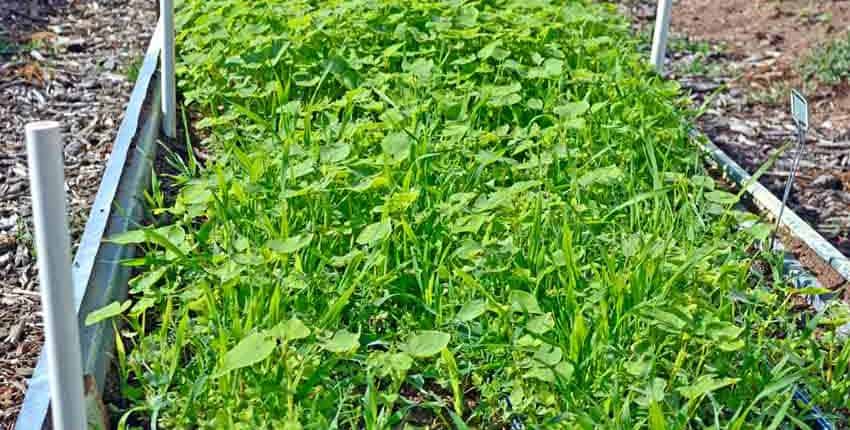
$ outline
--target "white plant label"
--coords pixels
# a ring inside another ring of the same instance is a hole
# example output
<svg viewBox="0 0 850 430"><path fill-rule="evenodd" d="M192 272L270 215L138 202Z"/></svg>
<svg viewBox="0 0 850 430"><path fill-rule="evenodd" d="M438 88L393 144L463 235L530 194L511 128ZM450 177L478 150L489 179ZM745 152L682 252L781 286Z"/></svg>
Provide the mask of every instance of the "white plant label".
<svg viewBox="0 0 850 430"><path fill-rule="evenodd" d="M796 90L792 90L791 97L791 110L793 119L797 126L800 127L804 132L809 128L809 120L808 103L805 97Z"/></svg>

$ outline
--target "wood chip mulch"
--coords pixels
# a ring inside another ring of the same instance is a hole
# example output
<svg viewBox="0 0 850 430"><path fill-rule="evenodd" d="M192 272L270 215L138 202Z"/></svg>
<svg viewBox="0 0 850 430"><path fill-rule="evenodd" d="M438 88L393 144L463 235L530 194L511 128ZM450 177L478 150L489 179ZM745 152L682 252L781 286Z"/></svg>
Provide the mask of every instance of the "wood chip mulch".
<svg viewBox="0 0 850 430"><path fill-rule="evenodd" d="M158 2L147 0L0 0L0 429L12 429L26 389L26 382L35 366L43 340L37 277L33 252L31 213L23 132L25 123L37 120L58 120L65 126L65 171L74 251L81 233L132 88L135 74L156 22Z"/></svg>

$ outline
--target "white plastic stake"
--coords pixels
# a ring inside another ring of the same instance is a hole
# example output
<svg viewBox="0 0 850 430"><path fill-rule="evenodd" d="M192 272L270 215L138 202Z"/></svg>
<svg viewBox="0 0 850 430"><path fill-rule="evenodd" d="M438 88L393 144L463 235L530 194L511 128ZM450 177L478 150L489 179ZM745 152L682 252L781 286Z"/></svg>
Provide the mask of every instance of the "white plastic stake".
<svg viewBox="0 0 850 430"><path fill-rule="evenodd" d="M38 265L45 331L45 345L47 357L53 428L59 430L81 430L86 429L81 352L78 322L73 303L74 298L71 271L70 240L67 217L63 164L63 148L59 122L51 121L28 123L25 128Z"/></svg>
<svg viewBox="0 0 850 430"><path fill-rule="evenodd" d="M160 18L163 24L163 40L161 52L162 90L163 131L166 136L170 138L176 138L176 126L177 122L176 111L176 86L175 63L175 36L174 13L174 5L173 0L160 0Z"/></svg>
<svg viewBox="0 0 850 430"><path fill-rule="evenodd" d="M651 54L651 63L659 74L663 74L671 15L672 4L672 0L658 0L657 12L656 16L654 33Z"/></svg>

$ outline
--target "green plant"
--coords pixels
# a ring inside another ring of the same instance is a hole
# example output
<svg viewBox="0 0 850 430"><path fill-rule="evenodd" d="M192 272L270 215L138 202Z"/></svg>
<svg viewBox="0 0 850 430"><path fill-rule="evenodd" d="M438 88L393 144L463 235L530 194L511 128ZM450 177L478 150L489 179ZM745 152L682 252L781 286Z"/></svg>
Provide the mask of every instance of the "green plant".
<svg viewBox="0 0 850 430"><path fill-rule="evenodd" d="M138 78L143 62L144 58L142 57L138 57L131 62L126 66L125 75L128 81L135 82Z"/></svg>
<svg viewBox="0 0 850 430"><path fill-rule="evenodd" d="M181 187L173 205L164 209L172 222L112 237L112 242L145 246L146 254L127 263L144 270L130 282L134 300L94 313L89 323L120 315L128 325L129 351L118 354L123 393L132 404L122 422L132 415L166 428L477 428L502 428L515 419L544 428L761 428L806 414L787 403L795 383L805 383L824 393L816 400L835 408L848 399L847 387L823 380L824 354L844 355L842 345L800 329L788 313L795 291L776 278L754 278L750 272L752 243L766 238L771 228L732 208L740 197L721 190L706 175L689 135L677 85L657 78L637 52L625 22L612 7L584 2L298 1L186 0L179 11L180 82L186 104L205 116L195 125L208 135L204 143L212 156L204 168L183 166L176 178Z"/></svg>
<svg viewBox="0 0 850 430"><path fill-rule="evenodd" d="M816 79L824 83L831 84L836 84L850 77L850 35L837 39L824 46L816 47L801 65L802 70L806 79Z"/></svg>
<svg viewBox="0 0 850 430"><path fill-rule="evenodd" d="M774 106L783 106L787 103L789 95L791 92L791 86L788 82L780 81L767 85L769 86L759 89L754 89L747 93L747 100L749 103L764 104Z"/></svg>

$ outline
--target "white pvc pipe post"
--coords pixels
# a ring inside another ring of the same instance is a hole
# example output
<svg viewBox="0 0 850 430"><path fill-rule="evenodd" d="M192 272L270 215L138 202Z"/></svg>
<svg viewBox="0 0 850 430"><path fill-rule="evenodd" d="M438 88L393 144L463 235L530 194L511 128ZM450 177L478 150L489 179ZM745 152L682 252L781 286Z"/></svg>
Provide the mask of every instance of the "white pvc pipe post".
<svg viewBox="0 0 850 430"><path fill-rule="evenodd" d="M659 74L663 74L671 15L672 4L672 0L658 0L657 12L656 16L651 55L651 63Z"/></svg>
<svg viewBox="0 0 850 430"><path fill-rule="evenodd" d="M175 36L174 13L174 5L173 0L160 0L160 18L163 23L163 37L161 53L161 62L162 80L161 78L162 93L163 132L168 138L176 138L176 86L175 63Z"/></svg>
<svg viewBox="0 0 850 430"><path fill-rule="evenodd" d="M25 128L37 255L44 322L46 350L53 428L59 430L82 430L86 428L81 352L77 315L75 311L71 266L70 244L64 184L63 151L60 124L54 121L43 121L27 124Z"/></svg>

